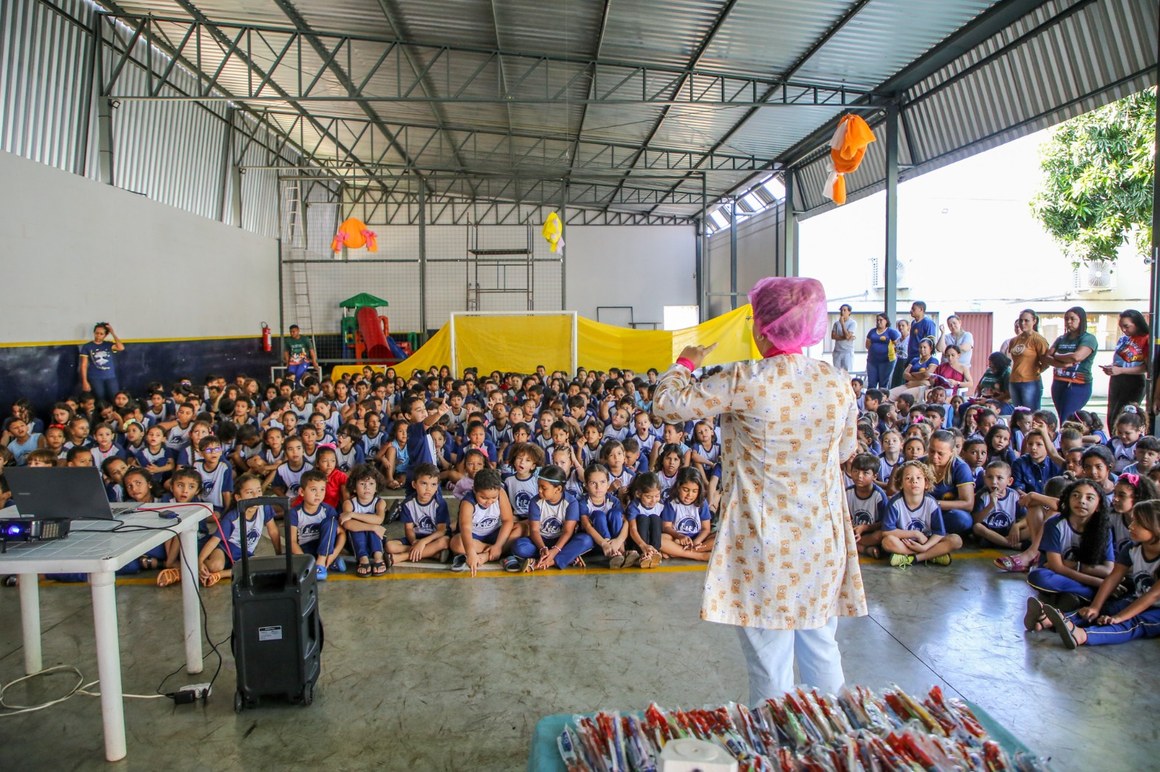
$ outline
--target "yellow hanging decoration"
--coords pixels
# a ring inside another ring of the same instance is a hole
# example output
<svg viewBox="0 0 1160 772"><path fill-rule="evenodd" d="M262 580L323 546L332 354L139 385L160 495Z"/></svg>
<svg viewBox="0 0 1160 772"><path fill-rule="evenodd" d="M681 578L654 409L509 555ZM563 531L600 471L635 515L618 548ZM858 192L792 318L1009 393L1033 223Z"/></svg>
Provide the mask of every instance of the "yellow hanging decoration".
<svg viewBox="0 0 1160 772"><path fill-rule="evenodd" d="M864 157L867 146L876 139L872 131L863 118L854 114L848 114L841 119L830 142L830 172L823 189L824 196L840 206L846 202L846 191L844 175L856 170Z"/></svg>
<svg viewBox="0 0 1160 772"><path fill-rule="evenodd" d="M563 224L556 212L552 212L546 219L542 227L541 233L544 239L549 243L551 252L555 253L564 247L564 242L562 238Z"/></svg>

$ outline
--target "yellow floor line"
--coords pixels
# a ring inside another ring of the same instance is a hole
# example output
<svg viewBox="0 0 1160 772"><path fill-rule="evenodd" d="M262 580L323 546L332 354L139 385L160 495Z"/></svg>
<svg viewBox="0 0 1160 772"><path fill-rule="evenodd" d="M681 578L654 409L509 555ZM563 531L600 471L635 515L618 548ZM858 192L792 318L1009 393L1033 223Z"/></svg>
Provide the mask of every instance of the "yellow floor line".
<svg viewBox="0 0 1160 772"><path fill-rule="evenodd" d="M629 568L615 571L602 567L585 568L562 571L549 569L532 573L509 573L502 570L498 565L492 564L479 572L475 578L527 578L535 576L555 576L597 574L685 573L704 571L705 565L689 562L683 562L653 569ZM351 571L344 573L330 572L327 582L336 582L354 581L359 582L415 580L424 579L472 579L470 572L451 572L446 566L433 570L421 570L413 568L413 564L403 564L387 574L377 577L359 577ZM1012 553L994 549L973 549L954 553L953 560L992 560ZM135 577L117 577L118 586L148 586L156 584L155 575ZM88 587L85 583L63 583L41 578L40 586L65 586ZM860 565L887 565L886 560L876 560L860 557ZM220 586L228 586L228 579L221 581ZM180 585L171 585L169 589L177 589Z"/></svg>

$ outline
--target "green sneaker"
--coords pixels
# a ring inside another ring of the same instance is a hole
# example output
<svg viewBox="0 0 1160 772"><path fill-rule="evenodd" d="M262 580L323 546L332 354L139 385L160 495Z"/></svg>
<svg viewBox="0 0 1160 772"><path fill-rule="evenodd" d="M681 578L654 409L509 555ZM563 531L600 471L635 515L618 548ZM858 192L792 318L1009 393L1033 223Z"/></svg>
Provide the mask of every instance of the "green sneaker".
<svg viewBox="0 0 1160 772"><path fill-rule="evenodd" d="M936 557L927 562L931 563L938 566L949 566L952 562L951 554L945 554Z"/></svg>
<svg viewBox="0 0 1160 772"><path fill-rule="evenodd" d="M914 557L910 555L898 554L893 554L890 559L890 564L892 567L905 568L911 566L914 562Z"/></svg>

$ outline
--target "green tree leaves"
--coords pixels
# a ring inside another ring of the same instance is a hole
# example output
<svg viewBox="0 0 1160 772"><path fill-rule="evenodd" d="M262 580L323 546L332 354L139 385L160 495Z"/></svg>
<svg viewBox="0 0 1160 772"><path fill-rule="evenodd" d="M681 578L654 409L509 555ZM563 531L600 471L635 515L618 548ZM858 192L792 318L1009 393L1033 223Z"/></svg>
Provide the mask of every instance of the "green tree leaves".
<svg viewBox="0 0 1160 772"><path fill-rule="evenodd" d="M1120 246L1130 238L1141 256L1150 251L1153 184L1156 150L1155 146L1156 92L1154 87L1065 122L1041 148L1041 166L1044 176L1040 189L1031 202L1032 211L1075 263L1094 261L1114 261Z"/></svg>

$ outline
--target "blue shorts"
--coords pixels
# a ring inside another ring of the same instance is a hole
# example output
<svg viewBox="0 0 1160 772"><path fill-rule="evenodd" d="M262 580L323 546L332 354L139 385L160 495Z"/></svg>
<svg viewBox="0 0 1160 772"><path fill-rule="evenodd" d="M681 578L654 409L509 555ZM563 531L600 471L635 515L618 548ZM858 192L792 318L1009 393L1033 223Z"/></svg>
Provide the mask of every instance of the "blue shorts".
<svg viewBox="0 0 1160 772"><path fill-rule="evenodd" d="M487 535L472 534L472 538L477 541L490 545L494 545L499 535L499 529Z"/></svg>

